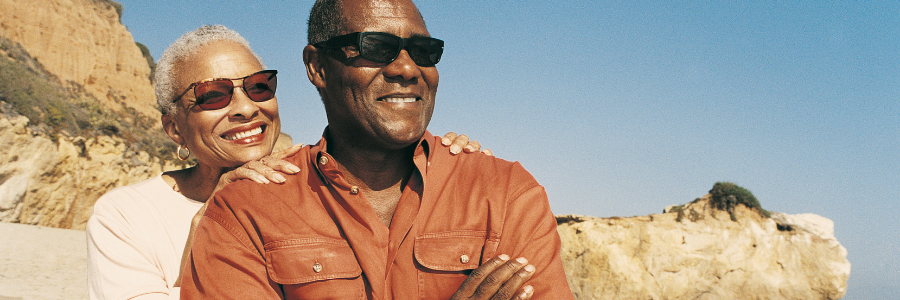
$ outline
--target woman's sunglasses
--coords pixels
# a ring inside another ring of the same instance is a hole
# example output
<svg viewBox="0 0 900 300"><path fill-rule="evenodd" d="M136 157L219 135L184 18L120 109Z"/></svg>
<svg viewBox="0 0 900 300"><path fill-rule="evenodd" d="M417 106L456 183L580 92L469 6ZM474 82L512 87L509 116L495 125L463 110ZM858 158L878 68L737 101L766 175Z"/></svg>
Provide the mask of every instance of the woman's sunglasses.
<svg viewBox="0 0 900 300"><path fill-rule="evenodd" d="M242 78L232 78L234 79L223 78L207 79L193 83L182 93L173 99L173 103L176 102L184 95L193 88L195 97L195 104L205 110L214 110L224 108L230 104L235 86L232 81L238 80L242 80L242 88L246 95L252 100L256 102L263 102L274 98L277 85L277 70L263 70Z"/></svg>
<svg viewBox="0 0 900 300"><path fill-rule="evenodd" d="M359 56L371 61L379 63L390 63L398 57L401 50L406 49L412 59L418 66L427 67L433 66L439 62L443 51L444 42L442 40L429 37L420 37L402 38L391 34L379 32L356 32L339 36L313 45L319 48L340 48L350 46L355 46Z"/></svg>

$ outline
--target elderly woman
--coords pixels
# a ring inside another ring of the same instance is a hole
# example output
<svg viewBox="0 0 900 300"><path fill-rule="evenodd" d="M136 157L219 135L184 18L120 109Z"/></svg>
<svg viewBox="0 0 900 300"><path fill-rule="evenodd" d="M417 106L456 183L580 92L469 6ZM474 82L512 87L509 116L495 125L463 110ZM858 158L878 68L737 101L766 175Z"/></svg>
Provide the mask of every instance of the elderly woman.
<svg viewBox="0 0 900 300"><path fill-rule="evenodd" d="M260 59L239 34L222 26L205 26L181 36L168 48L158 62L155 78L156 97L162 113L163 129L178 146L177 154L182 160L194 154L199 164L190 168L167 172L142 182L112 190L98 200L87 226L88 256L88 282L91 299L178 299L183 255L191 246L192 220L201 213L205 202L224 185L239 179L250 179L261 183L284 182L283 174L298 173L299 168L280 159L298 151L302 144L274 154L272 150L280 133L280 123L276 96L277 70L266 70ZM478 151L480 145L461 136L453 141L451 152L457 153L464 148L466 152ZM444 144L449 145L456 135L451 133L444 138Z"/></svg>

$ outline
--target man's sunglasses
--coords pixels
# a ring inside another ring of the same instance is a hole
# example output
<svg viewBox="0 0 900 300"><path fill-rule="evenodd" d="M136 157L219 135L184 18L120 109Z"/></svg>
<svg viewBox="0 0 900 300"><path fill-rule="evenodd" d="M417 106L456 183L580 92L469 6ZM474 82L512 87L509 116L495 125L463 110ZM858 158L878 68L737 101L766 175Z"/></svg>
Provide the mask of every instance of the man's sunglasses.
<svg viewBox="0 0 900 300"><path fill-rule="evenodd" d="M183 92L173 99L173 103L176 102L184 95L193 88L195 97L195 104L205 110L214 110L224 108L230 104L235 86L232 81L238 80L242 80L242 88L246 95L252 100L256 102L263 102L271 99L274 97L277 85L277 70L263 70L241 78L217 78L204 80L193 83Z"/></svg>
<svg viewBox="0 0 900 300"><path fill-rule="evenodd" d="M427 67L433 66L439 62L443 51L444 42L442 40L429 37L420 37L402 38L391 34L379 32L355 32L349 34L338 36L330 39L324 42L316 43L314 46L318 48L340 48L350 46L355 46L359 56L371 61L379 63L390 63L396 59L400 54L401 50L406 49L409 55L418 66Z"/></svg>

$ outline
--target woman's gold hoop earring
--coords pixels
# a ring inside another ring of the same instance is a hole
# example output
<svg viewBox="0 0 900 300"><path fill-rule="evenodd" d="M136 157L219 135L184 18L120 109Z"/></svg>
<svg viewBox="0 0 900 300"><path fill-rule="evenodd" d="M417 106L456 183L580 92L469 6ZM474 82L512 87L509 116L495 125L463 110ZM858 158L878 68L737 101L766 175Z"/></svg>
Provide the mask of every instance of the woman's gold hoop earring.
<svg viewBox="0 0 900 300"><path fill-rule="evenodd" d="M178 147L176 151L176 155L179 160L183 161L187 160L190 156L191 154L190 150L186 147L181 146L183 145L178 145ZM186 153L183 157L182 155L185 151Z"/></svg>

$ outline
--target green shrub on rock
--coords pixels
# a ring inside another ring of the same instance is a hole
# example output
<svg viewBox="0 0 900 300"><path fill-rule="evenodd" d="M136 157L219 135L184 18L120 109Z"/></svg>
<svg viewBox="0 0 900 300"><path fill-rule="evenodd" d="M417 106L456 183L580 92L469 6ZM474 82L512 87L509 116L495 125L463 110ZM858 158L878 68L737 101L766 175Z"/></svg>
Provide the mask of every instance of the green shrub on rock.
<svg viewBox="0 0 900 300"><path fill-rule="evenodd" d="M727 211L733 221L736 221L733 210L736 205L741 204L753 210L755 210L765 217L770 217L770 213L762 208L760 204L750 191L733 183L727 182L717 182L709 192L712 196L712 201L714 208L721 210Z"/></svg>

